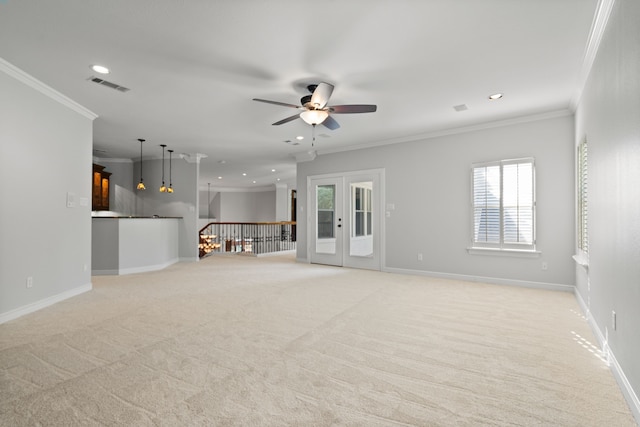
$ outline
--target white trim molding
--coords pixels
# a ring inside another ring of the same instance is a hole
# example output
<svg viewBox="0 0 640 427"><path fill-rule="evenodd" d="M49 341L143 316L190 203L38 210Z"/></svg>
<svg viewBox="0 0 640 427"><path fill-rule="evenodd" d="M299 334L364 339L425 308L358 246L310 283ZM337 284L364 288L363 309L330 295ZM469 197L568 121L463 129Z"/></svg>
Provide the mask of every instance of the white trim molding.
<svg viewBox="0 0 640 427"><path fill-rule="evenodd" d="M26 305L9 311L4 313L0 314L0 324L16 319L62 301L92 290L92 283L89 283L63 292Z"/></svg>
<svg viewBox="0 0 640 427"><path fill-rule="evenodd" d="M464 275L460 274L446 273L409 269L402 269L398 268L384 267L382 271L390 273L415 275L455 280L501 285L524 287L529 288L568 292L573 293L575 288L573 285L528 281L512 279L488 277Z"/></svg>
<svg viewBox="0 0 640 427"><path fill-rule="evenodd" d="M164 269L170 266L183 260L183 259L178 259L176 258L163 263L136 267L114 269L102 270L92 270L92 275L98 276L105 275L124 275L142 273L156 271ZM191 261L190 257L189 259L185 259Z"/></svg>
<svg viewBox="0 0 640 427"><path fill-rule="evenodd" d="M638 397L608 344L608 334L605 327L605 334L603 334L589 309L576 287L574 294L577 301L588 323L594 334L610 368L633 415L637 423L640 424L640 400Z"/></svg>
<svg viewBox="0 0 640 427"><path fill-rule="evenodd" d="M59 92L38 80L28 74L0 57L0 71L1 71L28 86L48 97L69 108L87 118L94 121L98 116L98 115Z"/></svg>
<svg viewBox="0 0 640 427"><path fill-rule="evenodd" d="M179 157L184 160L188 163L194 163L199 164L201 160L208 157L208 155L201 153L189 154L191 153L181 153L180 152Z"/></svg>
<svg viewBox="0 0 640 427"><path fill-rule="evenodd" d="M396 138L349 146L342 146L320 150L315 153L318 155L322 155L350 151L402 143L417 142L445 136L454 135L483 130L509 126L517 124L570 116L575 111L568 109L555 110L541 113L502 119L473 125L442 129L420 134Z"/></svg>
<svg viewBox="0 0 640 427"><path fill-rule="evenodd" d="M583 90L588 78L597 54L605 30L612 10L616 0L599 0L596 9L584 55L583 63L579 78L576 92L570 102L571 111L575 111L580 100Z"/></svg>

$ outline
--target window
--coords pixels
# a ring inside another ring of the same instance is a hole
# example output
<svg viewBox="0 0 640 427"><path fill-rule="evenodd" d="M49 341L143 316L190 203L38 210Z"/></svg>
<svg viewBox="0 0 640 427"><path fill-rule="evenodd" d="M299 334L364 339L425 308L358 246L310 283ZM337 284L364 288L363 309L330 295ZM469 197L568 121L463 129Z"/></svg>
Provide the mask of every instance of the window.
<svg viewBox="0 0 640 427"><path fill-rule="evenodd" d="M535 179L534 162L532 158L527 159L507 160L472 165L472 184L473 226L472 247L477 248L506 249L535 251Z"/></svg>
<svg viewBox="0 0 640 427"><path fill-rule="evenodd" d="M317 236L319 239L324 238L334 238L335 197L335 185L319 185L317 188Z"/></svg>
<svg viewBox="0 0 640 427"><path fill-rule="evenodd" d="M372 218L371 199L372 191L370 183L351 183L352 195L353 216L352 221L352 237L370 236L372 233Z"/></svg>
<svg viewBox="0 0 640 427"><path fill-rule="evenodd" d="M577 162L577 179L578 187L577 192L578 200L577 204L578 224L577 243L578 249L585 253L588 253L588 230L587 225L588 215L587 192L588 185L587 172L587 158L588 152L586 138L578 145Z"/></svg>

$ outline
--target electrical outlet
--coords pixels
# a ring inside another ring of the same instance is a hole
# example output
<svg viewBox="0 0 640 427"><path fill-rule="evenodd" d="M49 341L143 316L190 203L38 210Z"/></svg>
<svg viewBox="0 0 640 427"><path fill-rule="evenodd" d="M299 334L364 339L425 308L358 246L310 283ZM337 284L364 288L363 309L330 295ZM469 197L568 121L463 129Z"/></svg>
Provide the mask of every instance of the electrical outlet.
<svg viewBox="0 0 640 427"><path fill-rule="evenodd" d="M28 276L26 280L26 288L32 288L33 286L33 278L32 276Z"/></svg>
<svg viewBox="0 0 640 427"><path fill-rule="evenodd" d="M542 270L546 270L548 269L548 265L546 261L543 261L541 265Z"/></svg>
<svg viewBox="0 0 640 427"><path fill-rule="evenodd" d="M418 253L417 256L418 261L422 261L423 259L423 255L422 253Z"/></svg>

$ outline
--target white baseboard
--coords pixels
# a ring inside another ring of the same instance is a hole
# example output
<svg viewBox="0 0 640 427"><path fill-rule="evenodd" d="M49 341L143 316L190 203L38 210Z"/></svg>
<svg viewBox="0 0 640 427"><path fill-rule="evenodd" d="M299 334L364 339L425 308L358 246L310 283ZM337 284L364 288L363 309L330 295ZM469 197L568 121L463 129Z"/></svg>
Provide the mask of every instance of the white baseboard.
<svg viewBox="0 0 640 427"><path fill-rule="evenodd" d="M117 275L119 274L119 270L115 269L110 269L108 270L92 270L91 273L92 276L115 275Z"/></svg>
<svg viewBox="0 0 640 427"><path fill-rule="evenodd" d="M119 275L123 275L148 272L154 271L161 270L180 261L178 258L159 264L151 265L119 269Z"/></svg>
<svg viewBox="0 0 640 427"><path fill-rule="evenodd" d="M4 313L0 314L0 324L10 321L25 315L39 310L51 305L92 290L92 283L86 284L46 298L26 305L9 311Z"/></svg>
<svg viewBox="0 0 640 427"><path fill-rule="evenodd" d="M163 269L182 260L183 259L177 259L170 260L164 263L151 265L128 268L119 269L99 270L92 270L92 275L96 276L103 275L123 275L155 271Z"/></svg>
<svg viewBox="0 0 640 427"><path fill-rule="evenodd" d="M269 252L255 255L259 258L264 257L270 257L284 255L291 255L296 253L295 249L291 250L282 251L274 252Z"/></svg>
<svg viewBox="0 0 640 427"><path fill-rule="evenodd" d="M391 273L416 275L439 278L472 282L476 282L492 284L524 287L567 292L574 292L574 286L570 285L529 281L477 276L447 273L434 272L421 270L405 269L385 267L381 271Z"/></svg>
<svg viewBox="0 0 640 427"><path fill-rule="evenodd" d="M640 399L629 382L622 368L615 357L608 344L606 334L603 334L581 295L576 288L574 293L577 301L583 312L595 336L602 351L605 356L611 370L626 400L637 423L640 425Z"/></svg>

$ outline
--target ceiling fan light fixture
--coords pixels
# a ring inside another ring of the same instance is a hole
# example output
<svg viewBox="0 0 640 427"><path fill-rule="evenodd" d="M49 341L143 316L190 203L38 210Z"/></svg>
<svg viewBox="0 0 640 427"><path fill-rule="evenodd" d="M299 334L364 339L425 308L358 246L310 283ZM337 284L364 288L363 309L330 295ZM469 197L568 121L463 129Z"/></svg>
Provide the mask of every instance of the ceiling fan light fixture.
<svg viewBox="0 0 640 427"><path fill-rule="evenodd" d="M324 110L307 110L300 113L300 117L309 125L317 125L322 123L328 116L328 111Z"/></svg>

